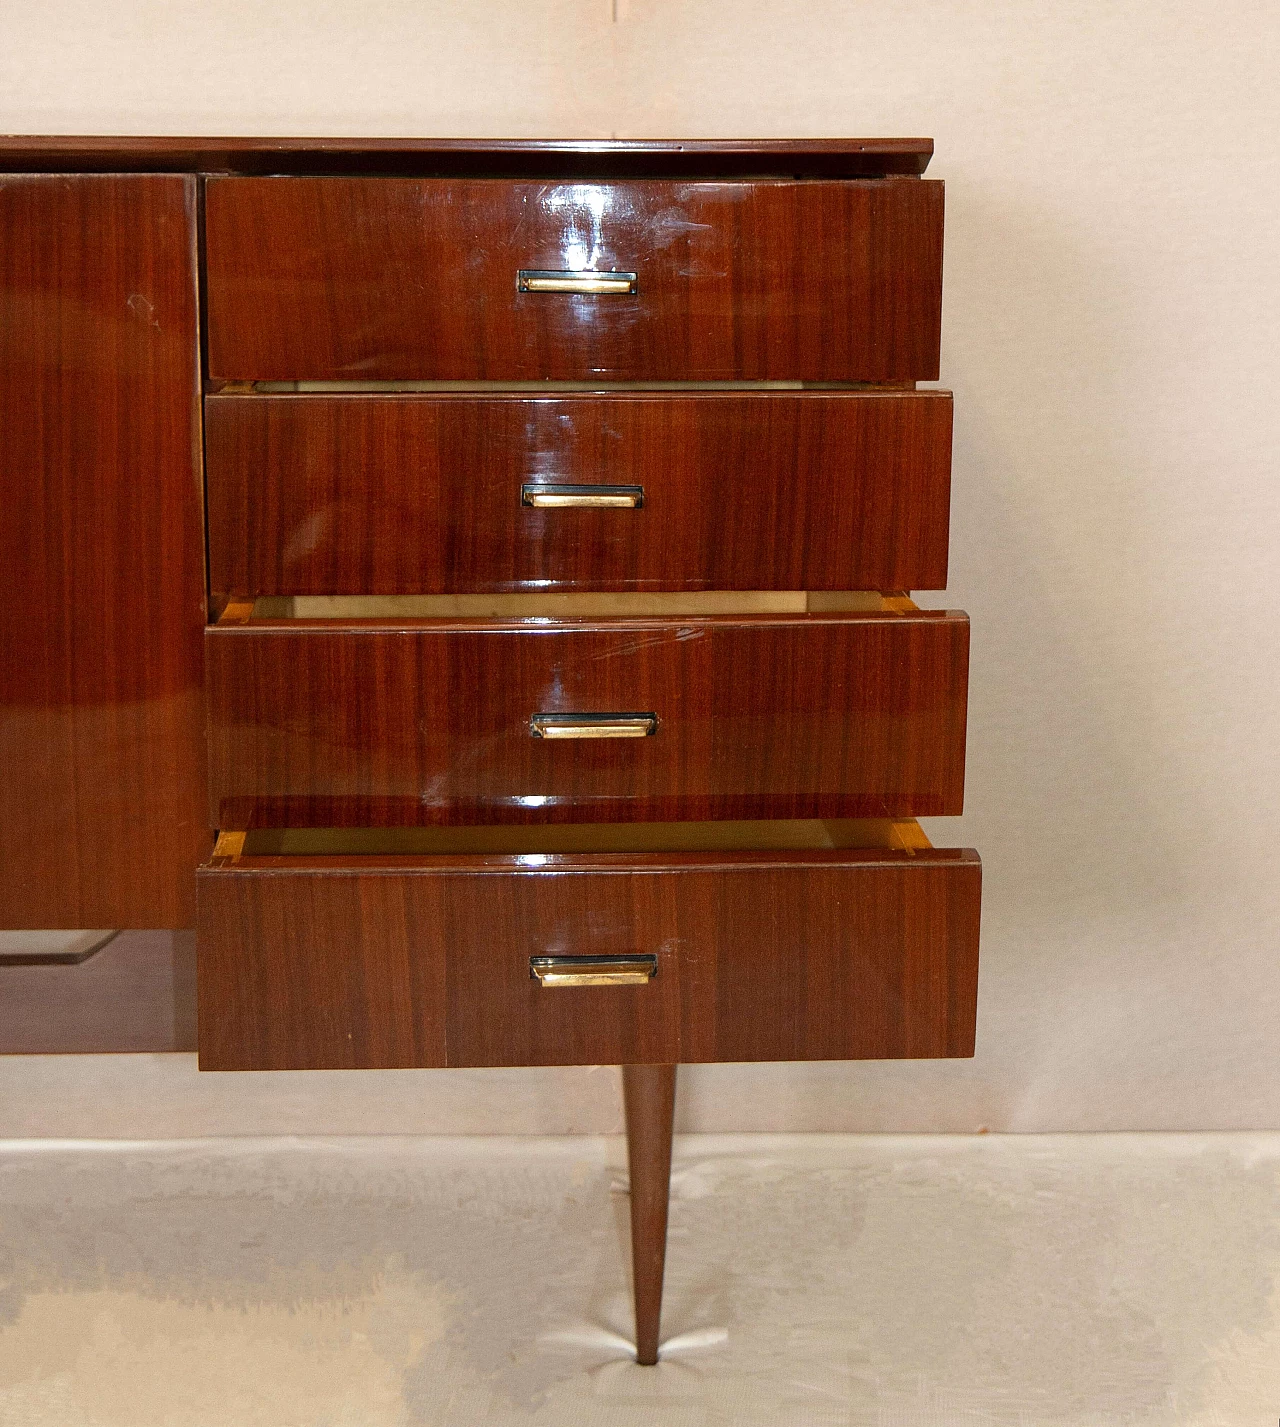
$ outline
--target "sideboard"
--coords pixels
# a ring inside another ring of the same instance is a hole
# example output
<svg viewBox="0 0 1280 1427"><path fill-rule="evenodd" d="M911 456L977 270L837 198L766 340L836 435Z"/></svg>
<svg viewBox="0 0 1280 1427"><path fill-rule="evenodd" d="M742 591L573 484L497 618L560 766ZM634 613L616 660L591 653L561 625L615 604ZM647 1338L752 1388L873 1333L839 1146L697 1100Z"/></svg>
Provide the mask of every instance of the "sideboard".
<svg viewBox="0 0 1280 1427"><path fill-rule="evenodd" d="M31 138L0 139L0 927L197 929L199 1062L205 1070L620 1064L625 1070L638 1359L656 1362L677 1063L971 1056L975 1037L981 865L972 850L932 848L915 819L962 812L969 638L964 614L917 608L910 592L946 586L953 400L937 388L942 288L943 184L925 178L929 140L623 142Z"/></svg>

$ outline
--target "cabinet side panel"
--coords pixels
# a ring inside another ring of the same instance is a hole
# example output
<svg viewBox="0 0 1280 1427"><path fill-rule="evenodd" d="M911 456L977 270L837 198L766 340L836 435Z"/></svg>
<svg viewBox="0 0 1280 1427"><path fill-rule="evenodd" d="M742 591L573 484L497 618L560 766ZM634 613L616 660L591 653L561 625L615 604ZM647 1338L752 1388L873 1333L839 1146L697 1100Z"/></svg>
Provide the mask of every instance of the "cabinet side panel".
<svg viewBox="0 0 1280 1427"><path fill-rule="evenodd" d="M201 680L205 594L200 431L195 179L171 175L35 175L0 178L0 562L6 593L0 605L0 927L182 927L194 922L194 870L209 845L205 823Z"/></svg>

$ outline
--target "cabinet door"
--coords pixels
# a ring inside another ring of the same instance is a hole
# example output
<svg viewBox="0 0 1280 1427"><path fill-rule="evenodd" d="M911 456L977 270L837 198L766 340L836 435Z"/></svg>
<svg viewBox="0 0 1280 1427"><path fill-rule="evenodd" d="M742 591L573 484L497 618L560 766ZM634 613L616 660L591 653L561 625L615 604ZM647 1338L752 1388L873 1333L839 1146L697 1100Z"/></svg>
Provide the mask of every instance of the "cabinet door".
<svg viewBox="0 0 1280 1427"><path fill-rule="evenodd" d="M205 594L202 504L195 179L168 175L0 175L0 775L0 927L181 927L194 921L194 869L210 842L203 813L202 652Z"/></svg>

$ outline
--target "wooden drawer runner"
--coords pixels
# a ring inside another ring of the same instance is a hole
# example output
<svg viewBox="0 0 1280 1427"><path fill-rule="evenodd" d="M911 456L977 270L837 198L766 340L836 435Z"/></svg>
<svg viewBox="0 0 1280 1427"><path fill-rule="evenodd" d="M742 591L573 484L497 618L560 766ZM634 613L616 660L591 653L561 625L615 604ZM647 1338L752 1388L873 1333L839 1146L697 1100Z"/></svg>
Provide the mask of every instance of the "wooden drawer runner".
<svg viewBox="0 0 1280 1427"><path fill-rule="evenodd" d="M941 589L947 582L952 402L949 393L666 392L556 395L244 395L211 397L205 404L211 585L221 595L385 594L566 590L752 590Z"/></svg>
<svg viewBox="0 0 1280 1427"><path fill-rule="evenodd" d="M576 844L559 829L474 829L464 852L441 853L418 833L417 852L364 851L289 852L289 835L249 834L249 844L201 871L199 890L199 1039L201 1069L374 1068L968 1056L974 1049L981 865L972 851L932 850L912 824L873 828L818 824L810 837L786 824L778 848L749 848L772 836L766 823L735 840L734 825L679 828L664 851L661 827L645 829L640 851L590 850L627 847L626 830L582 828ZM534 959L569 957L552 968L562 984L537 979ZM582 984L584 969L630 979L629 984ZM238 848L241 839L224 836L219 848Z"/></svg>
<svg viewBox="0 0 1280 1427"><path fill-rule="evenodd" d="M205 654L214 826L239 827L817 817L907 817L956 814L962 811L969 622L961 613L884 609L877 612L629 618L362 620L256 619L209 629ZM562 726L599 720L610 727Z"/></svg>
<svg viewBox="0 0 1280 1427"><path fill-rule="evenodd" d="M694 182L650 180L574 183L455 179L215 177L206 181L209 372L214 379L249 380L905 381L937 379L940 336L943 184L922 179ZM613 291L522 290L547 283L613 287Z"/></svg>

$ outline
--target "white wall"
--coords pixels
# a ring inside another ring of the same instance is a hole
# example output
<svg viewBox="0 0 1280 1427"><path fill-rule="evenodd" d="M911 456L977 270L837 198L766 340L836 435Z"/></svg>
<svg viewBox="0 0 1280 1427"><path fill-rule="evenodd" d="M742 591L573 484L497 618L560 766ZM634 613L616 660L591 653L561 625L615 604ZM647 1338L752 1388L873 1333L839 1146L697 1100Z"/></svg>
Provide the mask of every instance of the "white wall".
<svg viewBox="0 0 1280 1427"><path fill-rule="evenodd" d="M968 814L960 825L934 824L934 838L978 846L987 871L978 1057L971 1063L709 1068L685 1074L684 1123L701 1128L947 1128L1280 1127L1280 897L1273 859L1280 821L1278 355L1280 11L1265 0L906 3L664 3L660 0L523 0L465 6L421 0L94 3L2 4L0 128L20 132L657 136L934 135L934 175L949 181L943 375L958 397L951 602L974 617ZM199 1095L227 1096L274 1127L324 1128L339 1101L386 1100L387 1081L322 1077L284 1093L256 1079ZM429 1128L436 1098L471 1094L475 1128L538 1128L537 1109L506 1119L498 1080L478 1076L450 1091L424 1072L421 1109L405 1109L404 1128ZM555 1075L557 1113L581 1128L608 1128L612 1102L584 1072ZM33 1094L41 1067L20 1072Z"/></svg>

